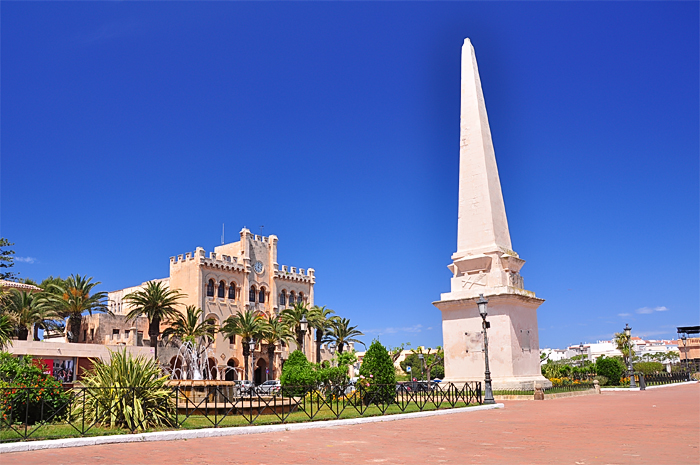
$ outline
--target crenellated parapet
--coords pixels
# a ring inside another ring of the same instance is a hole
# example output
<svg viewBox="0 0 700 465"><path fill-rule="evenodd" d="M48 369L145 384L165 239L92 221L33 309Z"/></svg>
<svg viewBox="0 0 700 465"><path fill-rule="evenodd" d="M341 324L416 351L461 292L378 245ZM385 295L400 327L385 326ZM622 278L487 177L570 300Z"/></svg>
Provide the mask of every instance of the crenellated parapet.
<svg viewBox="0 0 700 465"><path fill-rule="evenodd" d="M307 269L294 267L285 265L275 265L274 274L273 273L274 278L282 280L310 283L315 283L315 270L312 268Z"/></svg>
<svg viewBox="0 0 700 465"><path fill-rule="evenodd" d="M238 257L222 254L218 254L215 252L210 252L208 258L204 249L199 246L194 253L190 252L184 254L180 254L176 257L170 257L171 266L177 266L184 265L191 262L203 267L231 271L237 271L242 272L246 271L245 265L239 263Z"/></svg>

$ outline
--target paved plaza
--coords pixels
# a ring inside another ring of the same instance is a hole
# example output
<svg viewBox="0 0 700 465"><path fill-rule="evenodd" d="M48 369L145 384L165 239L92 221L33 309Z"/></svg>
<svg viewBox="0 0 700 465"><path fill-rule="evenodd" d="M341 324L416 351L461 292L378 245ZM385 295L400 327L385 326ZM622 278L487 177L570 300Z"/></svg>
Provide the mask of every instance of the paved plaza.
<svg viewBox="0 0 700 465"><path fill-rule="evenodd" d="M610 464L666 464L673 465L700 464L700 384L694 384L635 392L620 392L543 401L505 401L505 409L455 414L408 420L276 433L165 442L117 444L7 454L0 456L2 464L88 464L92 465L113 464L317 464L353 463L410 464L566 464L579 465Z"/></svg>

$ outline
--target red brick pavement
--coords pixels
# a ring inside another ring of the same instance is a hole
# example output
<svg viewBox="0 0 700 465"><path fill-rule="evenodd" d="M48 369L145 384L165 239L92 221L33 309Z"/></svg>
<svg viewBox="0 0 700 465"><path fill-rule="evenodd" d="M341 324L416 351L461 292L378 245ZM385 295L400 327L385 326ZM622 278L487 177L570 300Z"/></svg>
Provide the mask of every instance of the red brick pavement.
<svg viewBox="0 0 700 465"><path fill-rule="evenodd" d="M271 464L323 464L346 463L369 464L564 464L581 465L610 464L664 464L673 465L700 464L700 384L630 393L606 393L596 396L586 396L543 401L509 401L504 409L389 422L289 432L150 443L118 444L17 453L0 455L2 465L63 464Z"/></svg>

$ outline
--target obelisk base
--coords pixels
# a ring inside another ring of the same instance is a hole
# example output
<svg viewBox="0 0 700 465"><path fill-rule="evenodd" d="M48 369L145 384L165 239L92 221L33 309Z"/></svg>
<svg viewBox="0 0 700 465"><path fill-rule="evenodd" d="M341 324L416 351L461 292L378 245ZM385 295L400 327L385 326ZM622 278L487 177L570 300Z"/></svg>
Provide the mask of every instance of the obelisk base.
<svg viewBox="0 0 700 465"><path fill-rule="evenodd" d="M533 296L528 291L507 288L503 289L484 289L484 296L489 300L487 320L491 325L488 329L489 359L493 390L508 390L515 389L532 390L535 384L544 387L550 387L552 383L541 375L536 311L543 300ZM484 359L482 321L476 303L477 297L458 297L453 292L442 295L442 300L433 304L442 311L443 331L443 339L445 354L445 382L484 381Z"/></svg>

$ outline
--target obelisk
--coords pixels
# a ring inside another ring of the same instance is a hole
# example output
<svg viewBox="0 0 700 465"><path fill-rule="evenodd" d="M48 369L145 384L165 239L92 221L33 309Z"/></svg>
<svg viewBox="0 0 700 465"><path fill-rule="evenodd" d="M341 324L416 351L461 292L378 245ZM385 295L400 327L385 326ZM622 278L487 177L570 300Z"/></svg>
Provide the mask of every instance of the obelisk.
<svg viewBox="0 0 700 465"><path fill-rule="evenodd" d="M488 299L488 332L490 368L494 389L532 389L535 383L545 386L552 384L541 375L537 319L537 309L544 301L523 288L523 280L519 272L524 262L512 248L492 139L474 49L469 39L465 39L462 49L461 80L459 201L457 250L452 256L452 263L447 267L452 271L451 292L442 294L440 301L433 303L442 313L446 381L484 380L484 361L482 321L475 303L481 293Z"/></svg>

